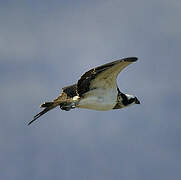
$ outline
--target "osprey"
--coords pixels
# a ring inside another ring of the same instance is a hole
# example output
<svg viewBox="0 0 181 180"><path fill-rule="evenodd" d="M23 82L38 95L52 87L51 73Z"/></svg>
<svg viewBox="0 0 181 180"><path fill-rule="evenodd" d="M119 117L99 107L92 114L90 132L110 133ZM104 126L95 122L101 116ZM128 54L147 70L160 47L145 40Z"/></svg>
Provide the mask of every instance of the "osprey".
<svg viewBox="0 0 181 180"><path fill-rule="evenodd" d="M57 98L50 102L45 102L39 106L45 109L33 117L35 118L27 124L29 125L42 115L54 108L58 106L63 110L68 111L75 108L83 108L95 110L104 111L115 109L119 109L122 108L127 107L133 104L140 104L140 101L135 96L127 94L122 93L119 89L117 85L117 76L125 67L134 62L137 61L137 57L130 57L118 60L117 60L92 69L83 74L76 84L62 88L62 93Z"/></svg>

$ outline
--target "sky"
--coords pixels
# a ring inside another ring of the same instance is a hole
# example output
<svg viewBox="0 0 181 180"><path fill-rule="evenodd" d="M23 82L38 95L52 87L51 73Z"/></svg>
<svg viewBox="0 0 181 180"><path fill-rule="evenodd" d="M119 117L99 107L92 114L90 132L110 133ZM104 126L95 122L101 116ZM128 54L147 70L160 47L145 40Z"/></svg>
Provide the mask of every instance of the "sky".
<svg viewBox="0 0 181 180"><path fill-rule="evenodd" d="M41 1L1 0L0 13L0 104L1 123L0 130L0 179L13 180L41 180L57 179L68 180L108 180L112 179L131 180L151 180L155 179L166 180L180 180L181 174L181 121L180 117L181 99L180 67L181 27L181 2L177 0L154 0L150 1L140 0L117 0L67 1L63 0ZM136 95L142 104L123 109L104 112L82 109L75 109L68 112L63 111L59 108L55 109L43 116L36 122L30 126L26 125L39 110L39 105L45 101L50 101L59 95L63 87L76 83L82 74L91 68L125 57L134 56L138 57L138 61L124 69L118 77L118 85L121 91L130 94Z"/></svg>

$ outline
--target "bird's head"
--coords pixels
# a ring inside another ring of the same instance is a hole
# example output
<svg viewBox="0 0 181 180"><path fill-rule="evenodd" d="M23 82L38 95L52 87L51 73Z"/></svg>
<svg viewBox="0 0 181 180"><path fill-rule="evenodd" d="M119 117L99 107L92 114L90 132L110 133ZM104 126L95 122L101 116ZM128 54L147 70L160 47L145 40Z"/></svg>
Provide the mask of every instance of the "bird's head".
<svg viewBox="0 0 181 180"><path fill-rule="evenodd" d="M123 94L121 95L122 97L122 103L126 106L127 106L135 104L140 104L140 102L137 97L132 95L127 94Z"/></svg>
<svg viewBox="0 0 181 180"><path fill-rule="evenodd" d="M119 92L118 97L118 101L114 108L114 109L118 109L122 108L127 107L134 104L140 104L140 102L137 97L132 95L126 94Z"/></svg>

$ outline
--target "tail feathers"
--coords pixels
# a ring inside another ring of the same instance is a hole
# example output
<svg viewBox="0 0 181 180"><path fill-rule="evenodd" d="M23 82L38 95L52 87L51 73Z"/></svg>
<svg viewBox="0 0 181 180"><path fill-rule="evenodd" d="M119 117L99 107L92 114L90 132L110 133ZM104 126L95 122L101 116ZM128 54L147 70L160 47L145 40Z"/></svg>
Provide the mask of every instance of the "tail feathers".
<svg viewBox="0 0 181 180"><path fill-rule="evenodd" d="M51 102L46 102L40 105L40 108L44 108L44 110L39 113L38 114L34 116L33 120L28 123L29 126L31 123L32 123L41 116L49 111L54 108L60 105L61 106L63 105L61 104L68 101L67 99L67 95L64 93L62 93L59 97L55 99Z"/></svg>
<svg viewBox="0 0 181 180"><path fill-rule="evenodd" d="M54 108L46 107L48 108L46 108L42 111L36 115L34 116L33 120L32 120L27 124L30 125L31 124L37 119L41 116L46 113L50 110Z"/></svg>
<svg viewBox="0 0 181 180"><path fill-rule="evenodd" d="M59 103L55 102L45 102L44 104L40 105L40 107L45 108L45 109L36 115L34 116L33 120L32 120L27 124L30 125L32 123L41 116L49 111L59 105Z"/></svg>
<svg viewBox="0 0 181 180"><path fill-rule="evenodd" d="M52 107L51 106L55 103L53 102L46 102L42 104L41 103L40 108Z"/></svg>

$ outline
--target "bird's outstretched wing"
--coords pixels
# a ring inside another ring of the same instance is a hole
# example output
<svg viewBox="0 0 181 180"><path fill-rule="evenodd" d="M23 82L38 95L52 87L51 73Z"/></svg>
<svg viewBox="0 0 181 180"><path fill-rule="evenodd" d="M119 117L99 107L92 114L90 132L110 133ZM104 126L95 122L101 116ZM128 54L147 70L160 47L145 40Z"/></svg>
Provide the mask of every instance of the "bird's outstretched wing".
<svg viewBox="0 0 181 180"><path fill-rule="evenodd" d="M102 89L109 88L116 88L117 86L117 80L116 80L118 75L125 67L134 62L138 60L137 59L136 57L129 57L127 58L126 58L114 61L92 69L88 71L84 74L81 77L78 81L77 86L77 91L80 97L87 92L92 89L99 88L104 88Z"/></svg>

